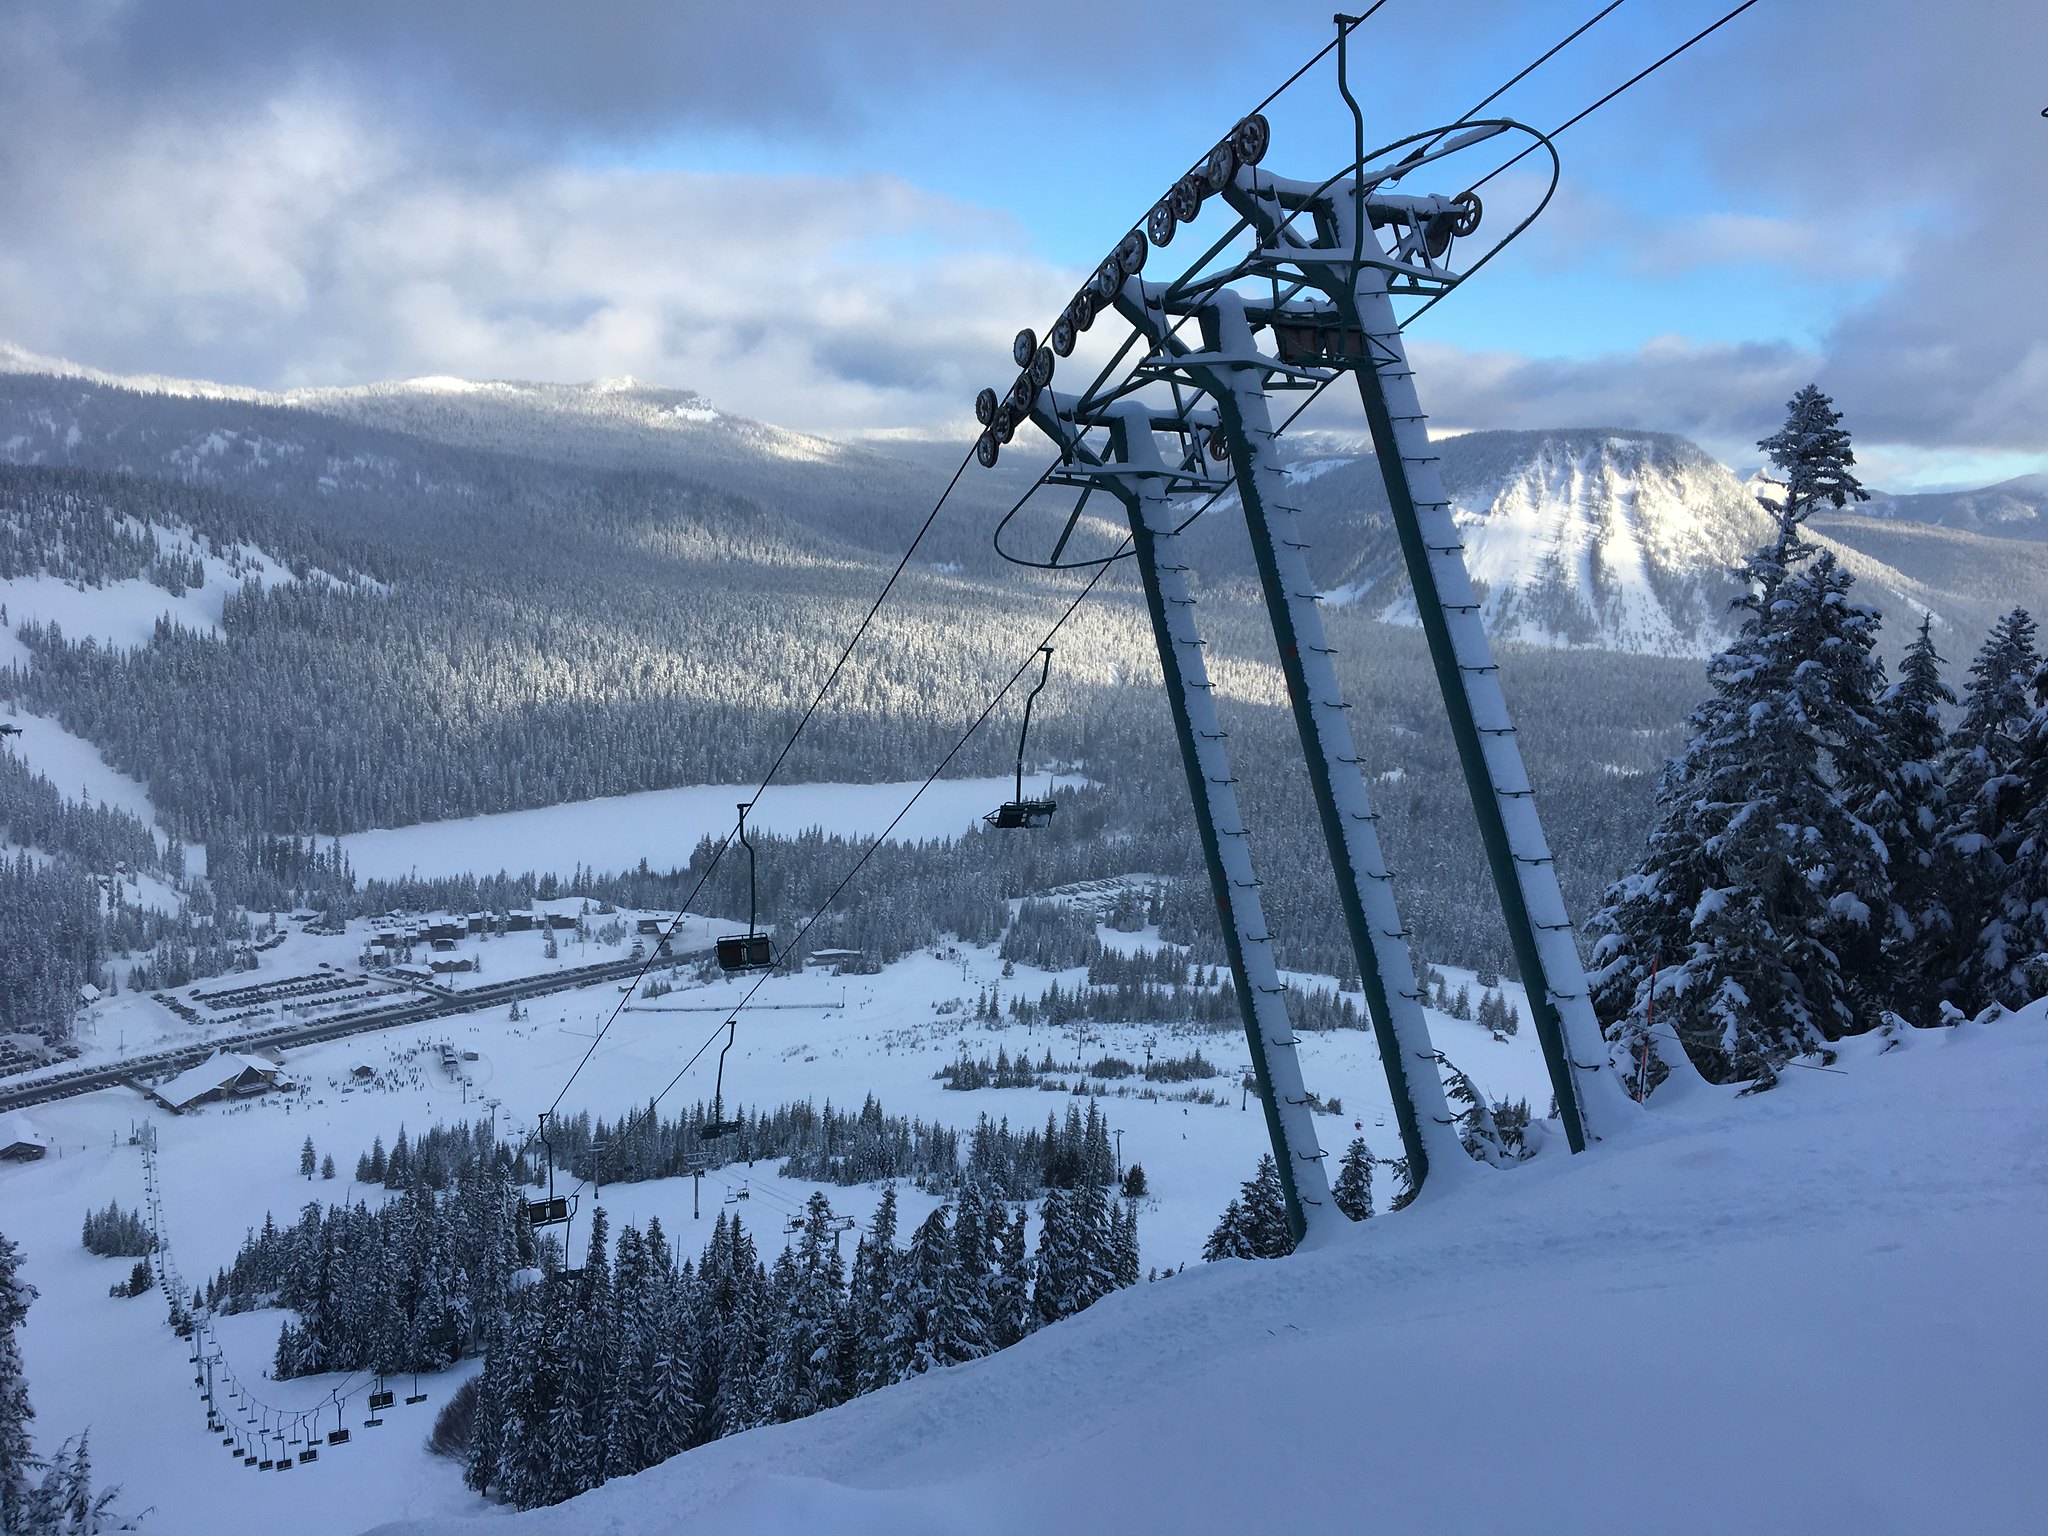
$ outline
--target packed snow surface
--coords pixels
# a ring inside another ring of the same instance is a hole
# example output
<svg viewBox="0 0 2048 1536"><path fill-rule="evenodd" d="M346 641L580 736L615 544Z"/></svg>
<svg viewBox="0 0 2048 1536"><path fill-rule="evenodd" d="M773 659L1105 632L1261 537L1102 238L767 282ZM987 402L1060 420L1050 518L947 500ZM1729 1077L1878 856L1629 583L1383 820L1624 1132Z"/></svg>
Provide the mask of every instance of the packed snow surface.
<svg viewBox="0 0 2048 1536"><path fill-rule="evenodd" d="M1792 1071L1782 1089L1747 1101L1701 1090L1582 1159L1549 1158L1355 1229L1286 1262L1214 1264L1124 1292L998 1356L916 1380L808 1420L720 1441L511 1525L527 1536L608 1536L624 1532L990 1533L1343 1531L1623 1533L2037 1531L2048 1483L2038 1432L2048 1405L2048 1335L2035 1285L2048 1254L2048 1168L2036 1108L2048 1084L2038 1004L2031 1019L1914 1038L1903 1052L1850 1055L1842 1075ZM446 1517L387 1527L388 1536L460 1536L471 1523Z"/></svg>
<svg viewBox="0 0 2048 1536"><path fill-rule="evenodd" d="M688 786L347 835L340 839L358 878L436 877L497 871L570 874L579 867L601 871L628 870L644 859L658 871L685 866L702 837L722 838L735 828L737 803L752 796L753 786ZM749 828L791 836L816 828L862 840L879 836L909 801L917 783L777 785L764 792L749 813ZM1010 777L935 781L890 835L897 841L956 838L1015 791ZM1042 775L1026 779L1027 793L1039 792L1049 781ZM1063 788L1081 785L1081 778L1063 777L1050 781Z"/></svg>

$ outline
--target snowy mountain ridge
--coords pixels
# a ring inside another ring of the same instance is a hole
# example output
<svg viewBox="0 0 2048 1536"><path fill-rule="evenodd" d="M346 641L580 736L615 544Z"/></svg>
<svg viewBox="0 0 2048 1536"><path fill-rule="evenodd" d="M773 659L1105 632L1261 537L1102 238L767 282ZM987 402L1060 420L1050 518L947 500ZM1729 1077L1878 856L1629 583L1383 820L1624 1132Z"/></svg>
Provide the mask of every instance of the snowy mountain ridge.
<svg viewBox="0 0 2048 1536"><path fill-rule="evenodd" d="M116 376L0 343L0 461L206 481L305 509L350 499L376 527L396 505L463 505L486 520L525 461L547 460L558 479L623 471L672 473L770 506L787 524L892 560L921 506L952 469L960 445L929 440L842 443L723 413L703 394L620 377L573 385L438 377L270 392L152 375ZM1435 443L1490 630L1507 644L1692 658L1712 654L1733 632L1734 565L1770 533L1753 488L1682 436L1634 429L1462 432ZM2048 539L2025 536L2028 479L1947 498L1949 525L1931 522L1933 497L1886 498L1812 523L1815 536L1838 551L1887 612L1909 619L1928 611L1965 646L2011 603L2048 604ZM1369 438L1317 430L1300 435L1289 474L1325 601L1410 626L1417 620ZM925 542L938 569L1011 580L987 550L987 526L1023 485L1029 466L962 480L950 515ZM1229 497L1196 526L1221 579L1252 569Z"/></svg>
<svg viewBox="0 0 2048 1536"><path fill-rule="evenodd" d="M720 411L700 392L657 386L626 376L569 384L505 380L473 380L437 375L348 386L312 386L273 391L156 374L122 375L39 354L0 340L0 372L71 379L139 393L297 409L458 446L577 462L652 465L737 453L824 464L870 457L861 449ZM23 445L9 445L13 457Z"/></svg>
<svg viewBox="0 0 2048 1536"><path fill-rule="evenodd" d="M1669 434L1600 429L1463 433L1435 444L1490 630L1502 641L1537 646L1602 648L1675 656L1709 655L1726 638L1735 562L1768 535L1768 519L1730 473L1689 441ZM1418 620L1373 457L1350 455L1304 458L1289 469L1323 559L1337 562L1327 579L1326 601L1363 604L1378 617L1412 626Z"/></svg>

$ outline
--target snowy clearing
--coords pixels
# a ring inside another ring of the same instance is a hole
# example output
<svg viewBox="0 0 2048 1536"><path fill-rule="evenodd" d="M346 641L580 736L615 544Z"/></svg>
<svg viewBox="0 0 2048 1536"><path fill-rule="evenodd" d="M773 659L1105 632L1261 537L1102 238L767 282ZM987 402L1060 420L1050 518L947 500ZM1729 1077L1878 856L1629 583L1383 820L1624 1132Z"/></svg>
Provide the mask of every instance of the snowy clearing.
<svg viewBox="0 0 2048 1536"><path fill-rule="evenodd" d="M720 785L683 787L346 835L340 840L359 879L378 879L531 872L568 876L580 867L601 871L630 870L643 859L657 871L682 867L702 837L722 837L736 825L736 805L753 794L753 786ZM808 784L770 787L749 812L749 827L790 837L818 826L850 837L871 838L882 833L918 786L909 782L877 784ZM940 780L927 789L891 836L901 842L955 838L1015 791L1010 778ZM1060 776L1050 781L1062 789L1084 785L1081 777ZM1049 781L1027 776L1027 789Z"/></svg>

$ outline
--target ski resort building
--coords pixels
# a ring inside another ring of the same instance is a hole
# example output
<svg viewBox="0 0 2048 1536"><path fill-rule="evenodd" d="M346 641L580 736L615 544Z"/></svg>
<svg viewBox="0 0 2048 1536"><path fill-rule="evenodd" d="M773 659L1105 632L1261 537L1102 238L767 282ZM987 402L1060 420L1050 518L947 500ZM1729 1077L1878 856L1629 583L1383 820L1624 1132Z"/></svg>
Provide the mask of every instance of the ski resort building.
<svg viewBox="0 0 2048 1536"><path fill-rule="evenodd" d="M151 1089L152 1096L174 1113L181 1113L198 1105L225 1098L246 1097L293 1086L283 1077L281 1066L265 1058L222 1051L206 1061Z"/></svg>
<svg viewBox="0 0 2048 1536"><path fill-rule="evenodd" d="M0 1160L20 1162L40 1161L47 1155L50 1147L49 1138L24 1119L17 1118L10 1121L0 1122Z"/></svg>

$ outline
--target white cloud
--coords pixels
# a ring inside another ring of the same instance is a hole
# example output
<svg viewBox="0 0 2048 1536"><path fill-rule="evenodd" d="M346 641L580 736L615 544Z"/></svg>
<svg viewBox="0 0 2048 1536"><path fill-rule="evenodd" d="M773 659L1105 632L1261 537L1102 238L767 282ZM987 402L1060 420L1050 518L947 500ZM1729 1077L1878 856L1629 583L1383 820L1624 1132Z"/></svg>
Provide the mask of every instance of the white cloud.
<svg viewBox="0 0 2048 1536"><path fill-rule="evenodd" d="M105 366L203 375L268 386L346 382L413 373L562 378L629 374L705 389L734 411L830 431L960 420L977 385L1000 371L1018 315L1052 312L1074 280L1009 253L1024 242L1007 220L920 192L889 177L844 180L436 164L421 147L330 96L304 90L277 101L252 121L147 123L74 168L65 185L32 191L41 217L15 220L0 266L0 335Z"/></svg>

